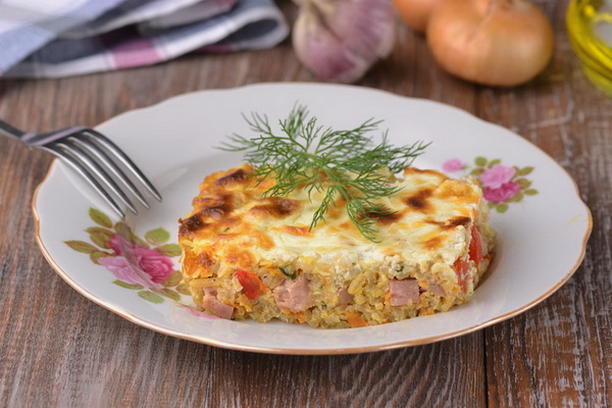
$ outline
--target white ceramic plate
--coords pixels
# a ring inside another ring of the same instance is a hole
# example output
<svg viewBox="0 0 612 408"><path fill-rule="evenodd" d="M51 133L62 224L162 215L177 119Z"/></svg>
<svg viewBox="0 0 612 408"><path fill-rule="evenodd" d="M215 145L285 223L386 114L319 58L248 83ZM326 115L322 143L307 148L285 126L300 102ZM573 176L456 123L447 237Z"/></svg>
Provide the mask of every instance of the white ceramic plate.
<svg viewBox="0 0 612 408"><path fill-rule="evenodd" d="M517 315L550 296L573 274L582 261L592 222L589 210L579 197L575 183L562 168L538 148L508 130L482 121L458 109L430 101L406 98L371 89L321 84L264 84L235 89L206 91L179 96L152 107L125 113L97 127L127 151L161 190L164 201L117 228L125 234L128 226L140 240L129 254L116 245L116 226L103 213L111 215L111 210L98 201L93 193L61 165L53 165L34 198L33 207L38 223L37 238L44 255L62 278L85 297L137 324L165 334L220 347L251 351L290 354L328 354L366 352L428 343L466 334ZM366 328L327 330L274 322L266 324L218 319L192 309L190 298L180 294L179 274L175 272L177 219L188 211L201 179L208 173L240 164L240 155L221 152L214 148L230 133L250 134L240 113L261 112L273 119L284 118L296 101L306 105L325 124L335 127L348 127L371 117L384 119L392 143L405 144L418 139L433 142L427 153L414 164L419 167L441 169L455 176L480 173L486 196L491 202L491 221L498 234L498 251L490 272L477 290L471 302L445 313ZM129 265L139 264L141 272Z"/></svg>

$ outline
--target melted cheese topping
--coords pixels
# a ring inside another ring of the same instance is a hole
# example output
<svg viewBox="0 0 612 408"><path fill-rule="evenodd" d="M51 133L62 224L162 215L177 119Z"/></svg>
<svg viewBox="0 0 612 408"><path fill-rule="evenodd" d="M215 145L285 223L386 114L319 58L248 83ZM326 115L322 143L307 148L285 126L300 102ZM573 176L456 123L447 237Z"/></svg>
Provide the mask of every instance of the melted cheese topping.
<svg viewBox="0 0 612 408"><path fill-rule="evenodd" d="M314 211L319 207L323 193L313 193L310 200L305 189L298 189L285 198L264 198L261 194L275 182L269 179L258 185L250 175L253 170L249 165L242 165L232 169L211 174L200 184L200 194L193 199L193 211L180 221L179 240L184 251L183 260L184 272L191 277L213 277L220 261L225 265L235 268L261 267L266 264L281 265L292 262L299 257L336 258L348 255L378 263L393 256L414 263L442 263L451 264L466 253L470 227L477 219L482 197L480 188L472 179L462 180L450 179L437 171L406 168L401 179L389 174L389 182L399 186L401 191L381 202L396 213L386 216L368 215L375 218L380 243L374 243L364 238L346 214L345 202L338 200L318 226L309 230Z"/></svg>

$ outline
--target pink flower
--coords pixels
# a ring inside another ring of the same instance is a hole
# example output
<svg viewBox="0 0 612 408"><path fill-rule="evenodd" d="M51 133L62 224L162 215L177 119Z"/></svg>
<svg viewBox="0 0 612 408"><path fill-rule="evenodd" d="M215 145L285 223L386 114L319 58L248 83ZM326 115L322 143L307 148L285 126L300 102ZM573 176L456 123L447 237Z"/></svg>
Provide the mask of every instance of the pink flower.
<svg viewBox="0 0 612 408"><path fill-rule="evenodd" d="M459 159L455 158L456 159L450 159L444 162L442 166L443 171L450 173L458 171L464 169L467 165Z"/></svg>
<svg viewBox="0 0 612 408"><path fill-rule="evenodd" d="M138 266L147 274L149 275L154 282L159 283L163 282L174 270L174 266L170 258L161 254L157 250L138 247L135 247L133 254L137 261Z"/></svg>
<svg viewBox="0 0 612 408"><path fill-rule="evenodd" d="M123 255L124 250L130 251L137 247L134 243L128 242L125 238L118 234L114 234L110 240L109 239L109 244L111 248L116 255Z"/></svg>
<svg viewBox="0 0 612 408"><path fill-rule="evenodd" d="M515 173L515 168L505 166L498 164L485 171L480 177L481 182L485 188L495 189L499 189L503 184L507 183L511 180Z"/></svg>
<svg viewBox="0 0 612 408"><path fill-rule="evenodd" d="M162 287L158 284L162 282L174 271L174 265L170 258L153 249L144 248L128 241L118 234L115 234L110 240L109 244L114 252L118 256L100 258L99 263L104 266L113 273L116 278L123 281L142 285L151 288L157 288Z"/></svg>
<svg viewBox="0 0 612 408"><path fill-rule="evenodd" d="M507 200L511 198L515 195L520 191L520 186L516 183L511 181L501 185L499 188L495 188L485 187L483 192L486 200L492 202L502 202Z"/></svg>
<svg viewBox="0 0 612 408"><path fill-rule="evenodd" d="M126 258L122 256L113 256L111 257L104 257L99 259L98 262L108 270L119 280L129 283L141 285L148 288L159 288L162 286L150 280L152 279L136 266L130 264Z"/></svg>

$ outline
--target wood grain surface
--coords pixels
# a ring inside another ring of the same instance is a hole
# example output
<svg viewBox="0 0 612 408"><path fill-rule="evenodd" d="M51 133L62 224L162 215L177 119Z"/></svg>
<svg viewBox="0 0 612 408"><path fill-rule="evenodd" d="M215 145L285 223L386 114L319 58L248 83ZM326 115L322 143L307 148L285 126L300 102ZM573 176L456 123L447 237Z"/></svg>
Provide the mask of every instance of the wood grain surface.
<svg viewBox="0 0 612 408"><path fill-rule="evenodd" d="M35 186L43 179L52 157L8 139L0 139L0 377L0 406L15 407L207 406L212 407L604 407L612 405L612 336L610 323L612 292L612 102L587 82L569 46L564 29L564 13L568 1L538 1L553 22L557 33L555 58L545 73L528 85L510 89L482 88L451 77L436 67L422 37L401 29L393 55L376 66L360 84L404 95L427 98L460 107L484 119L512 129L544 149L572 174L594 215L594 228L584 263L566 285L540 305L519 316L479 332L436 344L371 354L327 357L275 356L223 350L160 335L134 325L86 300L65 284L44 260L35 242L30 203ZM183 92L271 81L314 81L311 76L297 61L288 41L273 50L223 55L191 55L157 66L56 80L0 80L0 116L22 128L39 131L79 124L93 126L129 109L144 107Z"/></svg>

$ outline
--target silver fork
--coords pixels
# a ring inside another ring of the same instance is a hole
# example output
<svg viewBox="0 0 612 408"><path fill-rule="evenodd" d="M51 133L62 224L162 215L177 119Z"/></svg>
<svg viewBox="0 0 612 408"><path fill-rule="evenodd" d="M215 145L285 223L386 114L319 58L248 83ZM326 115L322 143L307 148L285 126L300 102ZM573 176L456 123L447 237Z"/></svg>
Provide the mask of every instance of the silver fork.
<svg viewBox="0 0 612 408"><path fill-rule="evenodd" d="M137 214L137 210L126 192L118 184L115 179L120 180L121 184L146 208L150 207L144 196L126 174L126 170L152 195L159 201L163 200L161 195L144 174L124 152L113 142L101 133L89 128L78 126L46 133L25 133L0 119L0 133L17 139L29 146L50 152L71 168L85 180L111 207L121 218L125 218L125 213L115 198L116 196L132 213Z"/></svg>

